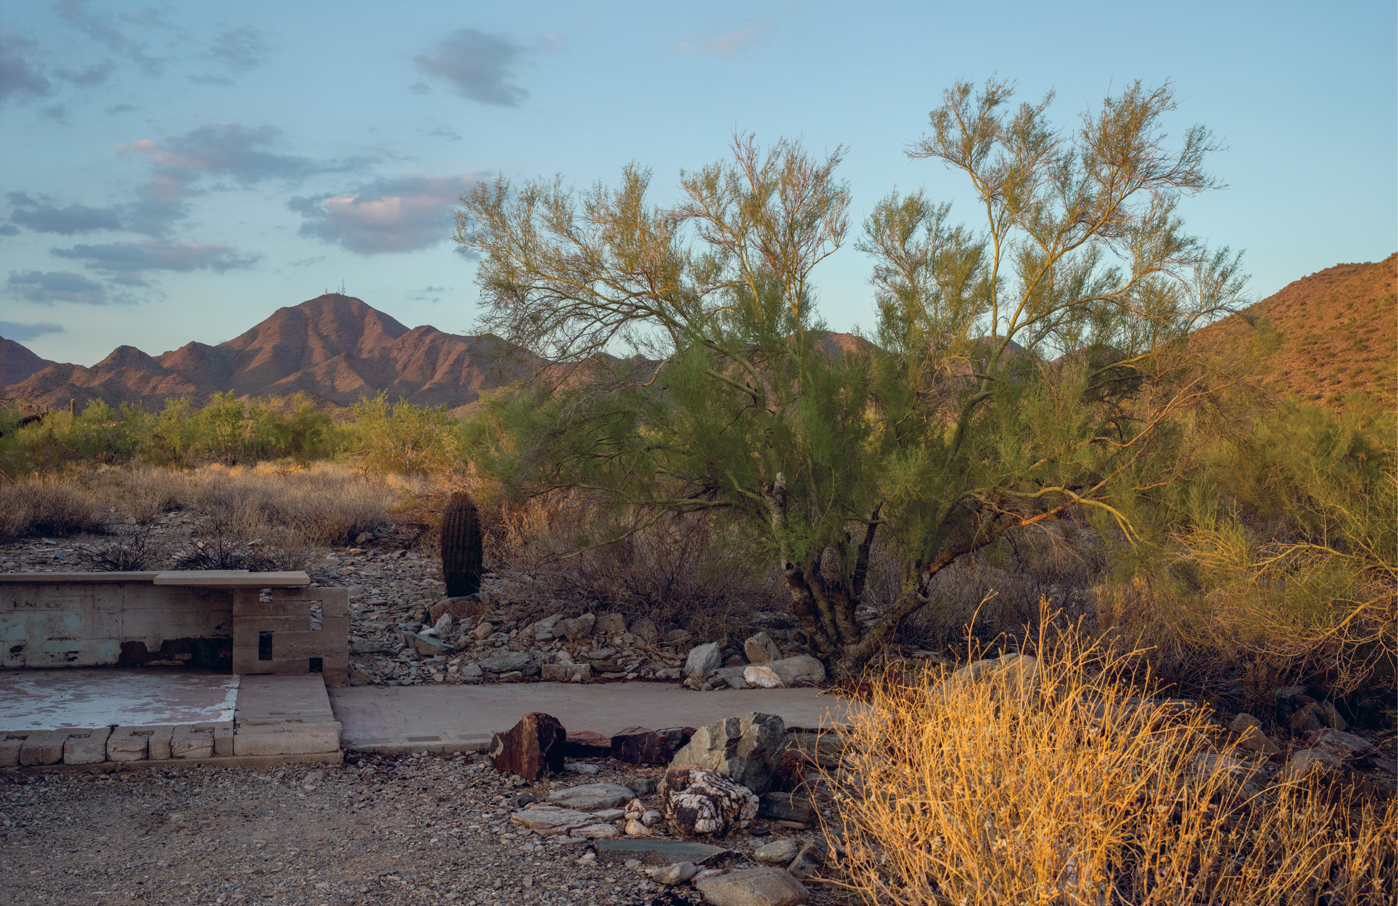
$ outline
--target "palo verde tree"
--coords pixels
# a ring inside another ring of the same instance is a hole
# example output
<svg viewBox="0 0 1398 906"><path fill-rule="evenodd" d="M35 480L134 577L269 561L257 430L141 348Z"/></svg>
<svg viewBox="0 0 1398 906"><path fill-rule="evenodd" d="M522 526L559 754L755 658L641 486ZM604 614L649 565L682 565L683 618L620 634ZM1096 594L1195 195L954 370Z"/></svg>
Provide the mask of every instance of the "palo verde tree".
<svg viewBox="0 0 1398 906"><path fill-rule="evenodd" d="M787 140L764 152L751 137L734 137L732 161L682 175L680 202L654 207L646 199L650 173L628 166L620 187L574 192L557 180L483 185L462 197L455 239L482 255L478 278L487 306L485 326L550 359L579 362L622 344L648 356L597 367L567 390L512 406L512 475L533 488L592 487L650 520L674 512L725 511L776 559L812 648L838 674L856 670L881 648L910 614L935 602L934 576L961 557L1076 506L1104 513L1129 534L1128 516L1115 502L1151 488L1152 452L1176 415L1212 389L1211 375L1186 367L1188 329L1237 301L1237 261L1185 234L1175 211L1181 198L1215 185L1202 168L1210 135L1196 126L1172 152L1158 130L1173 102L1170 90L1132 86L1068 134L1048 125L1045 102L1009 110L1010 86L993 80L980 91L962 83L947 92L914 156L938 159L969 177L986 222L978 229L949 224L949 207L894 193L874 207L859 246L873 257L878 341L835 349L813 309L812 270L847 240L850 190L834 176L842 151L818 159ZM907 560L898 601L873 618L858 613L872 544L879 531L892 532Z"/></svg>

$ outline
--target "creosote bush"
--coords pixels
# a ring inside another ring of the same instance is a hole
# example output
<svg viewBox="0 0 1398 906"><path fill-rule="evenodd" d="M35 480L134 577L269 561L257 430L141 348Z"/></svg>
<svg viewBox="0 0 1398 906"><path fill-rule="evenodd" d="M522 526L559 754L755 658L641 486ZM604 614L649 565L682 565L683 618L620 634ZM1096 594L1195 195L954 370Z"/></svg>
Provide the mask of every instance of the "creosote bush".
<svg viewBox="0 0 1398 906"><path fill-rule="evenodd" d="M871 699L855 713L846 741L844 769L826 776L833 785L847 853L841 860L846 884L871 904L1201 904L1392 903L1398 876L1398 804L1356 801L1344 790L1315 782L1248 789L1208 747L1215 730L1205 710L1150 699L1150 684L1130 683L1129 662L1046 618L1034 640L1037 671L1011 670L975 681L947 680L930 672L913 680L871 684Z"/></svg>

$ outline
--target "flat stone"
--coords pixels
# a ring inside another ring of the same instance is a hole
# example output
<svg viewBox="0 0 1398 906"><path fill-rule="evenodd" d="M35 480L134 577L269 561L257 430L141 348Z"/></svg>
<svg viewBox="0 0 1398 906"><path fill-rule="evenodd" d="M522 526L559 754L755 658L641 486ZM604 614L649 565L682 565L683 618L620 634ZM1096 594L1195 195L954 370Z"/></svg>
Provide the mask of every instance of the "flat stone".
<svg viewBox="0 0 1398 906"><path fill-rule="evenodd" d="M584 682L590 678L592 673L590 665L586 664L555 663L541 665L541 678L548 682Z"/></svg>
<svg viewBox="0 0 1398 906"><path fill-rule="evenodd" d="M530 663L531 657L527 652L508 652L501 655L483 660L478 663L481 669L489 673L502 674L519 669Z"/></svg>
<svg viewBox="0 0 1398 906"><path fill-rule="evenodd" d="M569 758L598 758L605 757L609 754L611 747L611 741L609 737L590 731L568 731L566 735L566 742L565 755Z"/></svg>
<svg viewBox="0 0 1398 906"><path fill-rule="evenodd" d="M1298 782L1312 774L1335 774L1343 769L1342 759L1327 751L1320 749L1301 749L1292 753L1281 772L1282 779L1293 782Z"/></svg>
<svg viewBox="0 0 1398 906"><path fill-rule="evenodd" d="M514 813L510 818L511 823L528 829L545 837L564 835L573 829L589 825L595 821L594 817L589 813L559 806L532 804L526 808Z"/></svg>
<svg viewBox="0 0 1398 906"><path fill-rule="evenodd" d="M1371 742L1354 734L1331 727L1309 733L1305 737L1306 746L1314 750L1327 753L1343 760L1348 760L1364 753L1374 746Z"/></svg>
<svg viewBox="0 0 1398 906"><path fill-rule="evenodd" d="M767 792L760 796L758 816L763 818L802 824L808 824L814 820L814 809L809 799L782 792Z"/></svg>
<svg viewBox="0 0 1398 906"><path fill-rule="evenodd" d="M610 757L623 762L634 764L669 764L677 752L686 745L695 732L693 727L681 727L653 730L637 727L629 727L610 737Z"/></svg>
<svg viewBox="0 0 1398 906"><path fill-rule="evenodd" d="M713 857L731 852L726 848L699 842L671 840L648 837L646 838L602 840L595 847L599 860L612 861L621 861L625 859L637 859L648 864L667 864L684 861L700 864Z"/></svg>
<svg viewBox="0 0 1398 906"><path fill-rule="evenodd" d="M786 866L797 856L801 848L801 844L791 839L777 839L758 847L754 851L753 856L757 861L765 864Z"/></svg>
<svg viewBox="0 0 1398 906"><path fill-rule="evenodd" d="M634 796L634 792L630 788L610 783L596 783L556 790L549 793L548 800L568 808L590 810L618 808L627 804Z"/></svg>
<svg viewBox="0 0 1398 906"><path fill-rule="evenodd" d="M405 633L406 641L420 654L425 657L430 657L440 654L448 654L456 651L454 646L440 639L418 633Z"/></svg>
<svg viewBox="0 0 1398 906"><path fill-rule="evenodd" d="M662 866L646 869L644 873L657 883L669 886L674 886L684 882L695 876L700 871L693 862L683 861L666 866Z"/></svg>
<svg viewBox="0 0 1398 906"><path fill-rule="evenodd" d="M564 635L570 640L576 640L591 635L596 622L596 616L590 612L578 617L560 620L554 628L554 635Z"/></svg>
<svg viewBox="0 0 1398 906"><path fill-rule="evenodd" d="M809 894L805 887L783 868L754 868L730 872L712 877L696 880L694 885L711 906L796 906L807 903Z"/></svg>

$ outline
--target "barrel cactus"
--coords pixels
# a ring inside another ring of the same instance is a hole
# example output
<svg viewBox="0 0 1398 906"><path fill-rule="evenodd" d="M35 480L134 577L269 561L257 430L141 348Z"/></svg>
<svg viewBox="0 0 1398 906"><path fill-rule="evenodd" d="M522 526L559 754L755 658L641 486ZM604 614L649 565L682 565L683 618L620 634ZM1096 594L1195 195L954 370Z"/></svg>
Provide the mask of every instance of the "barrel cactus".
<svg viewBox="0 0 1398 906"><path fill-rule="evenodd" d="M453 494L444 512L441 527L441 557L443 578L448 597L457 597L477 593L480 588L483 569L483 538L479 512L471 496L463 491Z"/></svg>

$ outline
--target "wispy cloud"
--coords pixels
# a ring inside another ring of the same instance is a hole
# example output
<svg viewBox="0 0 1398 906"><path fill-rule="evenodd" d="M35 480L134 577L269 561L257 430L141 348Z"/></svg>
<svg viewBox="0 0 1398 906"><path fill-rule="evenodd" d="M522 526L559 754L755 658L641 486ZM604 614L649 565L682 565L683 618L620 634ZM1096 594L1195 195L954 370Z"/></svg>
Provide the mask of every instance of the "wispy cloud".
<svg viewBox="0 0 1398 906"><path fill-rule="evenodd" d="M409 252L431 247L447 240L452 222L452 211L460 196L474 181L470 176L432 177L409 175L390 180L381 179L335 196L293 198L288 205L305 218L299 232L361 255Z"/></svg>
<svg viewBox="0 0 1398 906"><path fill-rule="evenodd" d="M47 334L64 332L64 328L58 324L49 322L26 323L7 321L0 321L0 336L19 342L26 342Z"/></svg>
<svg viewBox="0 0 1398 906"><path fill-rule="evenodd" d="M459 141L463 140L463 136L446 126L438 126L427 134L432 137L437 137L452 141Z"/></svg>
<svg viewBox="0 0 1398 906"><path fill-rule="evenodd" d="M105 305L109 300L108 292L102 284L75 272L67 271L45 272L30 270L25 272L11 271L5 285L7 292L33 303L49 305L59 302L94 305Z"/></svg>
<svg viewBox="0 0 1398 906"><path fill-rule="evenodd" d="M269 179L297 180L315 174L352 170L365 166L371 159L360 157L331 161L317 161L303 156L279 153L275 149L280 141L281 131L271 126L251 128L232 123L214 123L199 127L183 135L168 137L162 141L143 140L117 147L122 154L146 157L152 162L151 180L140 190L141 199L132 206L129 228L151 236L165 236L173 223L188 215L188 196L195 193L195 183L205 176L230 178L240 186L247 187Z"/></svg>
<svg viewBox="0 0 1398 906"><path fill-rule="evenodd" d="M84 67L77 67L57 70L56 74L68 81L80 86L89 87L104 84L114 70L116 65L111 59L105 59L99 63Z"/></svg>
<svg viewBox="0 0 1398 906"><path fill-rule="evenodd" d="M210 54L231 71L242 73L248 72L256 68L264 62L270 54L270 48L263 32L254 25L248 24L233 28L228 28L221 32L210 48Z"/></svg>
<svg viewBox="0 0 1398 906"><path fill-rule="evenodd" d="M456 31L440 43L429 53L417 55L413 60L418 69L428 75L443 79L452 85L458 95L485 104L517 108L528 96L528 92L511 82L514 69L526 49L506 35L493 35L469 28Z"/></svg>
<svg viewBox="0 0 1398 906"><path fill-rule="evenodd" d="M82 261L85 267L125 285L145 285L144 276L145 271L164 271L185 272L199 270L210 270L221 273L230 270L251 268L262 255L242 255L231 247L222 245L145 240L140 242L119 242L95 245L81 244L68 249L54 248L49 251L58 257Z"/></svg>
<svg viewBox="0 0 1398 906"><path fill-rule="evenodd" d="M0 32L0 105L12 99L44 97L52 93L52 85L43 73L43 67L32 58L38 47L37 43L18 31L7 29Z"/></svg>
<svg viewBox="0 0 1398 906"><path fill-rule="evenodd" d="M154 78L163 74L166 61L149 55L145 43L131 38L117 26L114 17L100 15L89 10L88 0L59 0L54 4L60 16L72 26L107 48L112 52L136 65L146 76ZM124 16L127 20L147 29L163 23L152 10L142 16Z"/></svg>
<svg viewBox="0 0 1398 906"><path fill-rule="evenodd" d="M96 208L74 203L62 208L53 205L50 198L42 195L36 199L22 192L11 192L5 197L14 208L11 214L11 221L37 232L66 235L122 229L120 214L114 207Z"/></svg>
<svg viewBox="0 0 1398 906"><path fill-rule="evenodd" d="M698 48L724 58L746 55L769 40L778 28L778 23L769 19L750 19L737 29L729 32L704 36L697 41ZM688 52L695 50L695 45L685 41L678 46L681 51Z"/></svg>

